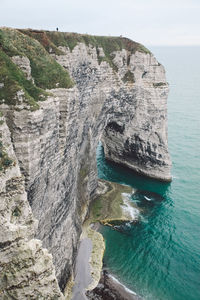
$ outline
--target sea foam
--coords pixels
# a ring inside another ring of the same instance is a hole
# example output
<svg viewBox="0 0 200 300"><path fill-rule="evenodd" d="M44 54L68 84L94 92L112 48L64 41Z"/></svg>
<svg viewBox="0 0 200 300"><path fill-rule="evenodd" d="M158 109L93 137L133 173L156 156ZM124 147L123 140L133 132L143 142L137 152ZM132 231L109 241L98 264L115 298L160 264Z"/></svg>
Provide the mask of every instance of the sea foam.
<svg viewBox="0 0 200 300"><path fill-rule="evenodd" d="M134 208L130 200L131 195L127 193L122 193L123 205L121 205L122 208L125 215L126 216L132 219L133 220L137 220L139 216L140 211L135 206Z"/></svg>
<svg viewBox="0 0 200 300"><path fill-rule="evenodd" d="M110 274L109 273L109 277L111 277L113 281L114 281L118 284L122 286L123 286L123 287L127 292L136 296L137 294L133 291L128 288L117 279L112 275Z"/></svg>

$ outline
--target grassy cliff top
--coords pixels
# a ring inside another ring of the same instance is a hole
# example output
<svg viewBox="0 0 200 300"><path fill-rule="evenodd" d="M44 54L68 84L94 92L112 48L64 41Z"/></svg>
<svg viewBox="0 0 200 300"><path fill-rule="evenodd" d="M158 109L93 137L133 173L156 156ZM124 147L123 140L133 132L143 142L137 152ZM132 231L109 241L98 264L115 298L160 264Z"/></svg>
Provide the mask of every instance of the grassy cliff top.
<svg viewBox="0 0 200 300"><path fill-rule="evenodd" d="M16 105L18 100L17 96L17 92L22 91L24 95L24 102L28 104L31 110L34 110L38 108L37 101L46 99L48 93L44 90L58 87L65 88L73 87L73 83L67 71L55 61L41 44L33 38L15 29L5 28L0 28L0 100L0 104L3 103ZM26 57L30 60L31 75L34 80L35 81L27 80L26 76L22 70L10 59L14 56Z"/></svg>
<svg viewBox="0 0 200 300"><path fill-rule="evenodd" d="M145 53L150 53L150 51L142 45L129 39L124 37L102 36L97 36L85 34L71 33L62 32L54 31L47 31L26 29L22 29L19 31L35 39L40 42L47 51L59 55L63 54L61 49L59 49L59 46L68 47L71 52L78 43L83 43L87 45L87 46L91 45L91 46L96 48L99 65L102 61L106 61L116 72L117 68L113 62L113 52L117 51L121 51L122 49L126 49L131 55L137 51ZM101 57L99 52L99 48L103 48L105 56Z"/></svg>
<svg viewBox="0 0 200 300"><path fill-rule="evenodd" d="M72 51L75 46L81 42L96 48L99 64L102 61L107 61L113 69L117 71L117 69L113 62L113 52L125 49L131 54L137 51L147 53L150 51L140 44L123 37L115 37L95 36L83 34L58 32L56 31L45 31L26 29L13 29L4 27L0 29L0 104L4 103L14 105L19 104L19 98L16 94L24 94L21 97L31 110L35 110L39 107L37 101L44 100L49 94L44 90L58 87L63 88L70 88L74 84L67 71L61 65L60 66L50 54L62 55L63 53L59 46L63 46L67 47ZM13 56L27 57L30 62L32 80L28 80L25 74L12 60ZM103 48L105 56L101 57L99 52L99 48Z"/></svg>
<svg viewBox="0 0 200 300"><path fill-rule="evenodd" d="M102 36L89 35L87 34L70 33L54 31L46 31L26 29L21 29L20 32L34 38L40 42L45 48L49 52L50 50L58 54L62 54L60 50L56 47L63 46L69 47L71 52L78 43L85 43L86 45L90 45L94 47L103 47L105 54L110 54L115 51L119 51L125 49L133 53L137 51L145 53L150 53L150 51L142 45L129 39L124 37Z"/></svg>

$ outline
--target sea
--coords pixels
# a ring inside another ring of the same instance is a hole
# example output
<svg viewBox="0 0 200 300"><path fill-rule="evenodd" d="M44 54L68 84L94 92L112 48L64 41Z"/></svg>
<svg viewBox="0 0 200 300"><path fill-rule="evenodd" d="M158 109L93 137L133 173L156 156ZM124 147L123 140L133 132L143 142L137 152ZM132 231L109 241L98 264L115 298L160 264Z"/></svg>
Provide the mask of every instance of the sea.
<svg viewBox="0 0 200 300"><path fill-rule="evenodd" d="M106 247L104 258L104 265L115 278L128 288L146 300L200 300L200 47L149 47L160 63L164 65L168 82L170 86L170 91L168 99L168 135L169 149L173 165L172 170L173 181L169 183L164 183L141 176L127 169L106 161L104 155L103 148L100 143L97 153L98 176L103 179L128 185L133 188L133 193L129 195L129 199L135 203L139 211L138 221L132 224L128 223L117 229L102 226L101 231L105 239Z"/></svg>

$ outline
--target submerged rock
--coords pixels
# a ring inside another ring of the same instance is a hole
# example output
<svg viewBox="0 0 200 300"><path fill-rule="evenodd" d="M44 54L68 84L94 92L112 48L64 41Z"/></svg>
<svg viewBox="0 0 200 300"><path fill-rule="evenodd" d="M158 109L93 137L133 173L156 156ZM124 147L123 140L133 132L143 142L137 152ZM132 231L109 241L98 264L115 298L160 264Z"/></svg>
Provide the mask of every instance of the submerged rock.
<svg viewBox="0 0 200 300"><path fill-rule="evenodd" d="M136 205L130 201L129 197L131 196L133 189L129 186L127 186L116 183L103 180L98 180L98 184L97 195L92 201L90 207L89 218L88 216L87 222L91 223L100 222L101 224L113 226L117 224L122 224L128 221L137 221L139 214L139 210Z"/></svg>

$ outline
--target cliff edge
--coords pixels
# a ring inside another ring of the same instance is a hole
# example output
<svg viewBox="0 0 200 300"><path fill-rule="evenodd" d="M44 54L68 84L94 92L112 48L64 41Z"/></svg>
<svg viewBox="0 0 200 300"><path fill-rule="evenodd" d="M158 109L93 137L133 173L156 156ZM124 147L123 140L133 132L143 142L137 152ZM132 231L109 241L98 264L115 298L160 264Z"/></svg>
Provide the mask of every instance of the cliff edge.
<svg viewBox="0 0 200 300"><path fill-rule="evenodd" d="M24 181L20 178L20 184L15 185L16 189L21 191L26 208L38 221L37 229L25 231L23 240L27 248L33 237L41 240L43 245L54 257L49 259L49 272L53 277L52 294L44 299L56 299L62 296L57 285L57 279L62 292L71 276L82 224L87 215L90 201L95 194L97 182L96 149L100 139L103 143L106 158L150 177L165 181L171 181L170 169L171 165L167 142L167 105L168 85L166 81L164 68L146 48L139 44L122 37L103 37L57 32L0 28L0 109L5 119L5 132L8 137L11 135L12 146L16 167L12 178L24 176ZM14 170L14 165L10 163L5 167L5 160L2 160L1 177L1 198L7 199L5 192L6 181L11 179L10 175L4 180L8 170ZM0 292L17 291L23 286L9 280L0 287ZM8 253L1 249L0 267L3 266ZM33 272L27 269L27 275L22 280L26 286L31 287L28 273ZM5 218L6 211L4 205L1 209L1 218ZM17 269L12 269L6 278L12 273L16 276ZM37 285L37 292L41 293L43 287ZM38 263L39 255L36 260L32 260L33 265ZM38 244L40 253L45 250ZM12 217L11 223L18 222ZM3 242L4 238L1 232L0 238ZM32 243L40 243L33 239ZM7 227L10 233L12 227ZM16 198L11 198L16 202Z"/></svg>

